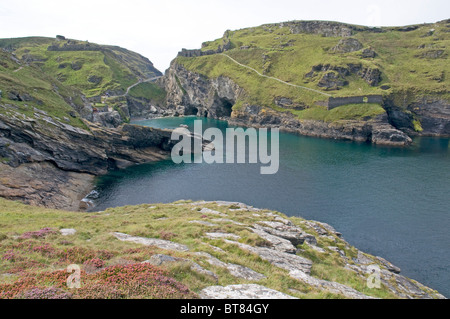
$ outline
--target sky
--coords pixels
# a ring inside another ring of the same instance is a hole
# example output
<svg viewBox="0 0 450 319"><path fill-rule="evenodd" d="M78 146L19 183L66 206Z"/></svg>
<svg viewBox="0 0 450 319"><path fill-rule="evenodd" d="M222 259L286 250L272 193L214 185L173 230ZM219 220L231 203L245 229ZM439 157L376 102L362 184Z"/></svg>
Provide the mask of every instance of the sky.
<svg viewBox="0 0 450 319"><path fill-rule="evenodd" d="M227 29L232 30L272 23L295 20L328 20L368 26L400 26L423 23L431 23L450 18L450 0L379 0L375 1L349 0L332 1L328 0L169 0L162 1L148 0L101 0L97 1L91 0L64 1L60 0L0 0L0 38L32 36L43 36L54 37L61 34L68 38L89 41L93 43L115 45L137 52L150 59L158 70L164 72L169 66L171 61L182 48L192 49L199 48L203 42L220 38Z"/></svg>

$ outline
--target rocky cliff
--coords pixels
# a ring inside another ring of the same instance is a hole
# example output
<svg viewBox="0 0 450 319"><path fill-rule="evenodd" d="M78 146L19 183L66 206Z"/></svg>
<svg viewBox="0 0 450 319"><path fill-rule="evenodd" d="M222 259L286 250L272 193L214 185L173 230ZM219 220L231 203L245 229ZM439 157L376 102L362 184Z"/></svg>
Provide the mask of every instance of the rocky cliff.
<svg viewBox="0 0 450 319"><path fill-rule="evenodd" d="M167 92L167 101L166 108L176 115L196 115L215 118L230 118L232 111L232 107L236 102L239 96L244 94L244 90L227 77L220 76L216 78L209 78L200 74L186 70L182 65L173 62L171 66L167 71L162 81Z"/></svg>
<svg viewBox="0 0 450 319"><path fill-rule="evenodd" d="M171 146L170 136L171 132L125 124L116 129L110 129L85 121L86 129L75 127L52 119L45 115L40 119L30 118L18 113L13 114L10 109L8 116L0 114L0 156L2 160L0 173L1 177L0 196L23 201L28 203L50 207L77 210L84 207L80 201L91 189L94 176L104 174L109 170L127 167L134 164L158 160L166 157Z"/></svg>
<svg viewBox="0 0 450 319"><path fill-rule="evenodd" d="M411 138L406 134L391 124L388 115L384 112L376 116L359 119L343 119L332 122L310 119L301 119L289 112L281 112L262 105L256 105L246 104L239 108L233 108L239 98L247 94L246 91L229 78L222 76L211 79L203 75L187 70L181 65L174 62L166 73L164 80L165 87L168 94L165 112L174 115L195 115L228 120L231 125L262 127L275 127L287 131L294 132L309 136L337 139L344 139L362 142L370 142L376 144L403 146L411 143ZM284 97L288 101L292 106L292 101Z"/></svg>
<svg viewBox="0 0 450 319"><path fill-rule="evenodd" d="M155 130L126 124L131 117L150 109L152 99L145 100L149 92L163 95L151 81L160 75L151 62L138 54L118 47L99 45L60 38L55 39L41 38L0 39L0 196L36 205L75 210L86 208L86 203L80 200L92 189L94 176L139 163L159 160L166 157L171 148L170 131ZM143 104L136 108L132 101L143 96Z"/></svg>
<svg viewBox="0 0 450 319"><path fill-rule="evenodd" d="M450 136L448 78L447 47L450 43L450 20L445 20L436 23L404 27L382 28L372 28L325 21L295 21L225 32L223 38L203 43L202 49L181 51L160 82L167 92L166 106L161 113L175 115L194 115L229 119L233 124L259 126L271 126L308 135L400 146L411 144L411 136ZM354 101L344 105L339 104L335 109L324 109L329 101L347 100ZM365 96L377 97L376 102L366 102Z"/></svg>

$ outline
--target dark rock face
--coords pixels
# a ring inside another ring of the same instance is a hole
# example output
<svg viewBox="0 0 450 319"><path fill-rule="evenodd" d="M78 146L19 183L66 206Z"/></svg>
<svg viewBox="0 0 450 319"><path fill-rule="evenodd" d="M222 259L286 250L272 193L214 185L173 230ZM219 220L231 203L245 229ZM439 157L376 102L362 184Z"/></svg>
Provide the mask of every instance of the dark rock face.
<svg viewBox="0 0 450 319"><path fill-rule="evenodd" d="M242 89L229 79L224 77L219 77L215 79L209 79L204 76L189 71L175 62L167 72L164 78L164 83L167 93L167 110L173 114L186 115L195 115L216 118L229 117L232 111L232 107L235 103L239 95L243 93Z"/></svg>
<svg viewBox="0 0 450 319"><path fill-rule="evenodd" d="M412 135L435 136L450 137L450 102L439 96L426 96L411 100L405 99L403 103L399 103L398 101L403 99L388 98L386 102L386 109L389 116L389 119L393 126ZM420 130L418 131L414 124L414 122L420 125Z"/></svg>
<svg viewBox="0 0 450 319"><path fill-rule="evenodd" d="M430 50L421 54L419 57L423 58L432 59L444 58L446 55L444 50Z"/></svg>
<svg viewBox="0 0 450 319"><path fill-rule="evenodd" d="M31 119L22 121L10 119L2 115L0 120L2 124L0 130L0 138L4 146L0 151L1 156L9 159L8 164L14 167L30 162L48 161L54 163L60 169L97 175L106 173L108 169L116 168L115 161L126 161L131 163L140 163L160 158L164 155L161 151L161 145L166 144L170 137L171 132L149 128L145 129L132 125L126 124L117 129L108 129L101 126L86 122L89 126L90 132L85 130L73 127L69 125L57 122L43 122ZM140 131L140 136L144 135L148 142L144 144L131 137L136 131Z"/></svg>
<svg viewBox="0 0 450 319"><path fill-rule="evenodd" d="M363 46L357 39L353 38L344 38L339 41L337 45L331 49L332 52L341 53L348 53L361 50Z"/></svg>
<svg viewBox="0 0 450 319"><path fill-rule="evenodd" d="M336 72L330 71L326 73L325 73L322 77L318 83L318 86L327 90L337 90L344 86L348 84L348 81L346 81Z"/></svg>
<svg viewBox="0 0 450 319"><path fill-rule="evenodd" d="M126 124L116 129L109 129L86 121L89 131L75 127L46 118L39 120L0 115L0 157L5 159L2 172L8 176L9 182L0 186L0 196L15 199L21 199L26 202L58 208L78 209L80 196L91 184L93 176L106 173L109 169L123 168L135 164L159 160L165 158L172 146L170 138L171 132ZM34 175L34 171L37 177L35 182L28 182ZM78 192L74 185L79 185ZM46 199L39 201L41 197Z"/></svg>
<svg viewBox="0 0 450 319"><path fill-rule="evenodd" d="M44 62L48 59L44 58L40 57L41 56L37 56L30 54L26 54L22 56L22 60L26 63L40 62Z"/></svg>
<svg viewBox="0 0 450 319"><path fill-rule="evenodd" d="M351 140L352 141L395 146L404 146L409 144L413 141L406 134L395 128L389 123L386 113L368 121L349 120L330 123L320 121L308 120L298 120L294 115L286 113L278 113L274 111L269 111L256 113L255 107L246 106L242 111L233 112L232 118L228 122L233 125L260 127L273 127L282 129L286 131L293 132L308 136L335 139ZM253 113L248 109L253 108Z"/></svg>
<svg viewBox="0 0 450 319"><path fill-rule="evenodd" d="M274 103L278 106L284 108L297 110L301 110L305 108L305 107L306 106L295 103L290 99L285 97L275 97L274 99Z"/></svg>
<svg viewBox="0 0 450 319"><path fill-rule="evenodd" d="M313 66L312 70L305 75L305 78L313 80L318 76L322 75L318 83L318 86L330 90L339 90L343 86L347 85L349 83L345 78L350 75L355 74L359 76L371 86L377 86L382 80L381 76L382 74L378 68L372 68L364 67L360 64L349 64L345 67L341 66L336 66L328 64L324 65L320 64L320 65Z"/></svg>
<svg viewBox="0 0 450 319"><path fill-rule="evenodd" d="M374 58L376 57L376 53L373 49L369 48L367 48L362 51L361 56L364 58Z"/></svg>
<svg viewBox="0 0 450 319"><path fill-rule="evenodd" d="M102 82L103 78L98 76L92 75L88 77L88 82L92 83L96 85L100 84Z"/></svg>
<svg viewBox="0 0 450 319"><path fill-rule="evenodd" d="M93 114L93 121L102 125L108 128L115 128L121 125L124 121L120 115L118 111L113 111L111 112L98 112Z"/></svg>
<svg viewBox="0 0 450 319"><path fill-rule="evenodd" d="M8 98L9 99L13 101L24 101L29 102L34 100L34 98L29 94L16 91L10 91L7 96Z"/></svg>
<svg viewBox="0 0 450 319"><path fill-rule="evenodd" d="M150 118L168 115L165 111L166 107L165 101L143 98L145 97L138 97L127 95L125 101L126 105L124 105L124 112L130 118Z"/></svg>
<svg viewBox="0 0 450 319"><path fill-rule="evenodd" d="M71 68L75 71L77 71L81 69L83 65L82 62L78 61L75 61L71 63Z"/></svg>
<svg viewBox="0 0 450 319"><path fill-rule="evenodd" d="M128 96L127 96L126 100L128 108L128 111L131 117L135 117L135 118L139 117L143 117L147 116L150 110L151 109L147 106L149 105L149 101L145 99L141 98L136 98Z"/></svg>
<svg viewBox="0 0 450 319"><path fill-rule="evenodd" d="M335 22L321 21L295 21L291 22L281 23L280 26L285 26L289 27L292 33L295 34L305 33L312 34L319 34L326 37L347 37L352 35L353 31L352 32L353 27L349 25L344 24Z"/></svg>
<svg viewBox="0 0 450 319"><path fill-rule="evenodd" d="M0 163L0 179L3 181L0 185L0 196L12 200L18 200L30 205L43 206L50 208L59 208L76 211L82 207L82 198L91 190L94 176L90 174L66 171L59 169L51 162L33 162L23 164L17 167L12 167L6 164Z"/></svg>
<svg viewBox="0 0 450 319"><path fill-rule="evenodd" d="M377 68L362 68L358 73L358 75L370 85L373 86L377 86L381 80L381 71Z"/></svg>

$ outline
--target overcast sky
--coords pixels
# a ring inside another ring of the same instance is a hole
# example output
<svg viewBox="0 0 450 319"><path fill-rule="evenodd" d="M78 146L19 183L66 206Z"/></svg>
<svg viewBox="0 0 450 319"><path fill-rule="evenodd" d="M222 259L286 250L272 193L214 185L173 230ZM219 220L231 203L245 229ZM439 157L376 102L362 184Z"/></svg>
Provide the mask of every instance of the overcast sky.
<svg viewBox="0 0 450 319"><path fill-rule="evenodd" d="M219 38L228 29L233 30L265 24L293 20L329 20L371 26L398 26L428 22L434 22L450 18L450 0L431 0L427 1L409 0L380 0L376 1L348 0L335 1L327 0L170 0L163 1L149 0L103 0L99 1L89 0L66 1L60 0L0 0L0 38L32 36L46 36L53 37L60 34L72 39L85 40L96 43L117 45L137 52L149 58L159 70L164 71L181 48L200 48L202 42Z"/></svg>

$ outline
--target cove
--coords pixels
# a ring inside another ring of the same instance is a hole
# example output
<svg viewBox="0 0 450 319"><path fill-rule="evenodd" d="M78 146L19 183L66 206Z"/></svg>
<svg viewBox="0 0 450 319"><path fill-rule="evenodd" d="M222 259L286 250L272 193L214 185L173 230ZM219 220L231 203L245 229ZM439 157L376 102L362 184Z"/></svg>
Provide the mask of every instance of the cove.
<svg viewBox="0 0 450 319"><path fill-rule="evenodd" d="M94 210L99 211L112 207L145 203L167 203L182 199L239 201L260 208L274 209L288 215L330 223L351 244L368 253L385 258L402 269L402 274L437 290L445 296L450 298L450 231L450 151L449 138L415 138L413 146L406 148L395 148L348 142L313 138L280 132L278 174L260 175L260 164L206 164L175 164L170 160L136 166L123 170L114 171L97 179L96 184L97 197ZM133 122L137 124L161 128L175 128L183 123L193 130L194 117L166 118ZM203 128L216 127L226 130L227 122L203 118Z"/></svg>

